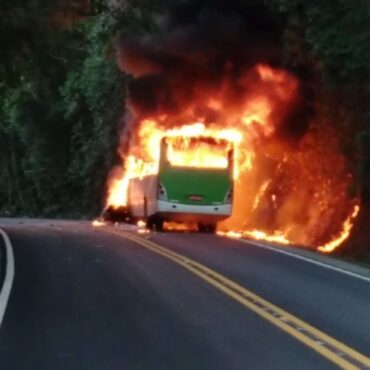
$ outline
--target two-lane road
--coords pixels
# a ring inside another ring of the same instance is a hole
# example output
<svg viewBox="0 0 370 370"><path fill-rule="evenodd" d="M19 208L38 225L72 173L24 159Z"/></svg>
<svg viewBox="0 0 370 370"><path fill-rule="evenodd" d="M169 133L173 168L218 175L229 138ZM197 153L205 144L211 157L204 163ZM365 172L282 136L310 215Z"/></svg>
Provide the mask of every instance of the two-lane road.
<svg viewBox="0 0 370 370"><path fill-rule="evenodd" d="M38 222L29 221L21 224L11 223L2 225L10 238L14 255L15 276L5 314L0 329L0 370L111 370L152 369L333 369L339 366L350 368L365 368L370 365L370 282L246 243L204 234L151 234L140 239L134 231L110 228L93 228L86 223L70 222Z"/></svg>

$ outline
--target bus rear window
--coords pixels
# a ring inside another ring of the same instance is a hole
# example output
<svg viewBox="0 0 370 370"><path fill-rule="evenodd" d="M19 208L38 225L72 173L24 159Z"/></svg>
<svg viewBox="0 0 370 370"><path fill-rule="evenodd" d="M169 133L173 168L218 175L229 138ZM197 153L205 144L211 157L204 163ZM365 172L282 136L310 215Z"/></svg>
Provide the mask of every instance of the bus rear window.
<svg viewBox="0 0 370 370"><path fill-rule="evenodd" d="M213 138L203 137L198 138L190 137L166 137L166 157L171 166L205 168L216 168L225 169L229 167L230 150L232 150L232 144L225 140L217 140Z"/></svg>

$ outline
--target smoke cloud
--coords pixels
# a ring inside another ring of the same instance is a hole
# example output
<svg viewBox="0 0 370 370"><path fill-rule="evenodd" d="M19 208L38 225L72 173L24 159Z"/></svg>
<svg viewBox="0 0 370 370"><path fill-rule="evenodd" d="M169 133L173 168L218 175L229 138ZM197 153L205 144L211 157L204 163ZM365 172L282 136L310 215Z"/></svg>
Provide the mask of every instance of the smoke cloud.
<svg viewBox="0 0 370 370"><path fill-rule="evenodd" d="M146 34L133 37L121 36L118 47L118 63L122 71L130 75L126 104L129 112L122 138L120 150L123 160L128 152L146 161L145 154L140 153L140 126L144 121L153 119L162 130L200 121L206 125L219 128L235 128L247 133L244 150L253 152L254 158L253 169L242 173L236 184L233 216L225 223L228 229L262 229L273 234L278 230L294 243L318 246L331 238L341 227L353 204L347 193L351 178L347 161L338 149L339 141L335 132L324 121L328 119L313 109L313 95L303 76L283 64L282 27L261 1L235 0L167 0L163 2L166 13L158 17L158 31L154 34Z"/></svg>
<svg viewBox="0 0 370 370"><path fill-rule="evenodd" d="M281 67L281 43L282 31L261 1L194 0L182 1L164 1L167 11L166 18L162 21L160 33L153 35L148 34L129 38L122 37L118 50L119 67L132 76L129 86L129 97L128 104L135 117L141 119L154 116L170 115L175 126L179 119L186 120L186 112L191 112L203 117L210 122L224 117L209 105L208 96L222 96L223 103L229 107L237 107L244 103L249 95L254 95L258 77L252 69L261 62L272 67ZM289 102L289 106L279 105L279 111L274 112L281 136L294 142L306 131L311 113L308 107L308 90L301 84L294 100ZM166 124L172 124L170 119Z"/></svg>

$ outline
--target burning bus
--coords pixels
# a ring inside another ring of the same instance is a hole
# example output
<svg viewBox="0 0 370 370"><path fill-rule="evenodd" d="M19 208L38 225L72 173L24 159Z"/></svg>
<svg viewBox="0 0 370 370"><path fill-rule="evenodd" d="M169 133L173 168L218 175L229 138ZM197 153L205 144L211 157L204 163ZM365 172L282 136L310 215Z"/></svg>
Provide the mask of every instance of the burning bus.
<svg viewBox="0 0 370 370"><path fill-rule="evenodd" d="M149 229L163 230L163 222L172 222L197 224L199 231L215 231L217 222L224 220L231 216L232 208L234 168L234 149L232 143L224 139L217 139L210 137L195 137L170 136L162 138L160 145L160 153L157 173L129 179L127 201L129 213L134 220L145 220Z"/></svg>
<svg viewBox="0 0 370 370"><path fill-rule="evenodd" d="M110 173L107 185L106 210L119 211L123 222L129 218L129 211L138 219L144 217L150 226L161 228L164 220L190 220L210 228L233 211L231 217L218 225L218 232L287 244L317 246L324 252L331 252L340 246L349 236L360 211L359 199L353 197L354 181L353 167L343 153L337 122L332 122L327 110L315 100L321 94L315 94L309 79L298 80L296 67L293 73L279 67L281 55L275 21L259 22L254 4L251 9L231 1L218 2L215 9L207 2L206 6L181 3L181 12L170 10L168 22L160 22L164 27L159 33L123 37L118 46L118 65L124 73L131 76L128 85L125 114L122 123L118 151L121 161ZM185 9L197 13L191 17L178 17ZM204 154L197 146L208 147ZM189 146L188 150L180 150L182 145ZM196 154L193 158L186 153Z"/></svg>
<svg viewBox="0 0 370 370"><path fill-rule="evenodd" d="M183 222L180 227L192 225L182 230L213 230L218 222L217 232L288 244L317 246L322 252L331 252L340 246L349 236L360 210L359 200L348 196L348 189L353 177L343 157L336 152L338 143L334 137L311 130L300 139L298 147L290 144L289 135L284 137L289 127L298 122L297 112L301 101L299 81L286 71L263 64L259 64L242 72L242 77L233 82L229 74L213 88L206 89L194 81L198 94L184 104L178 104L178 111L161 110L161 105L149 113L137 98L128 100L132 114L122 132L119 150L122 160L121 164L112 170L108 182L107 210L105 219L113 219L109 216L119 213L123 221L130 219L145 219L149 227L160 230L164 223L165 229L176 229L171 221ZM174 89L172 96L177 96L178 90ZM154 97L159 99L163 94Z"/></svg>

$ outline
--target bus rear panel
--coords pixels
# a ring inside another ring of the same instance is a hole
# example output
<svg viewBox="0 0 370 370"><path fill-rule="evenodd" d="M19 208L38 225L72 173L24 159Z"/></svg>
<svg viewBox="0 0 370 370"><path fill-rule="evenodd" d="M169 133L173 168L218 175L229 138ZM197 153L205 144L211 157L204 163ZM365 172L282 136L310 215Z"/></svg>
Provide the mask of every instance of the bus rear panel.
<svg viewBox="0 0 370 370"><path fill-rule="evenodd" d="M131 179L129 187L129 205L131 213L135 219L146 219L149 227L154 227L161 229L164 221L198 223L200 229L207 227L211 230L215 229L216 223L230 217L232 212L233 188L233 151L225 153L227 160L227 168L202 168L187 166L180 166L171 164L167 157L168 145L163 138L161 145L161 155L158 175L147 176L141 179Z"/></svg>

